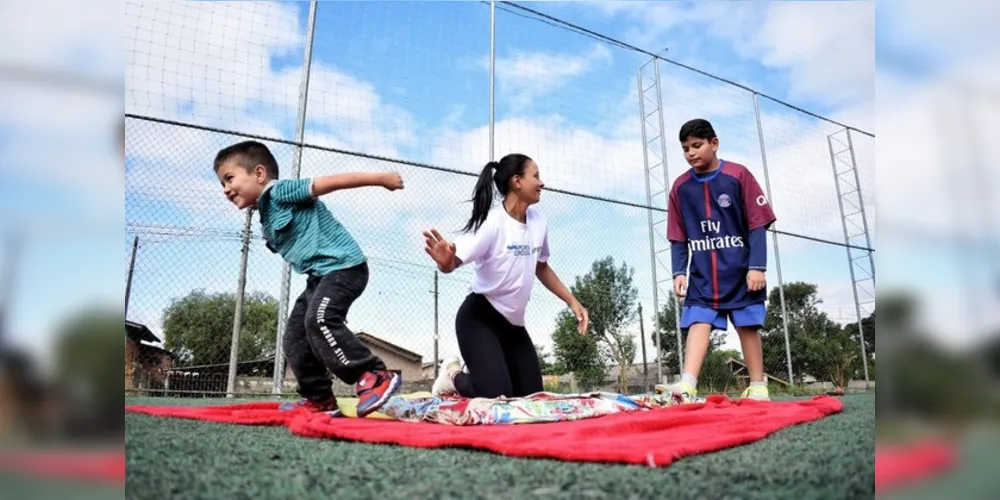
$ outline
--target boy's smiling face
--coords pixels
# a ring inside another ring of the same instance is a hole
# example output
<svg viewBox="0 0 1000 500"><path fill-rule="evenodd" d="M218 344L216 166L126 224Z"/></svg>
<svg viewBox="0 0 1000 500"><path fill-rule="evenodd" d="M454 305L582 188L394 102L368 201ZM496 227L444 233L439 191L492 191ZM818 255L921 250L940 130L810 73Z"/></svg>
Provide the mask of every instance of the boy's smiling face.
<svg viewBox="0 0 1000 500"><path fill-rule="evenodd" d="M685 158L692 167L699 170L711 168L715 163L717 151L719 144L718 138L714 138L710 140L696 137L688 137L682 144Z"/></svg>
<svg viewBox="0 0 1000 500"><path fill-rule="evenodd" d="M248 172L242 163L242 158L232 158L221 165L217 171L217 175L223 188L225 197L240 209L244 209L255 205L268 181L266 170L264 166L258 165Z"/></svg>

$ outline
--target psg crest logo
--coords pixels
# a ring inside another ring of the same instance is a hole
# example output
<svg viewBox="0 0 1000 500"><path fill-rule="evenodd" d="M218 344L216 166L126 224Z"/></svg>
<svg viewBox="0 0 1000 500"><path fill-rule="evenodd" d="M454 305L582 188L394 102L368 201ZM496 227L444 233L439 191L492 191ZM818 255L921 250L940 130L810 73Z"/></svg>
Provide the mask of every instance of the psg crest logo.
<svg viewBox="0 0 1000 500"><path fill-rule="evenodd" d="M731 205L732 201L728 194L723 194L719 196L717 201L719 206L723 208L727 208Z"/></svg>

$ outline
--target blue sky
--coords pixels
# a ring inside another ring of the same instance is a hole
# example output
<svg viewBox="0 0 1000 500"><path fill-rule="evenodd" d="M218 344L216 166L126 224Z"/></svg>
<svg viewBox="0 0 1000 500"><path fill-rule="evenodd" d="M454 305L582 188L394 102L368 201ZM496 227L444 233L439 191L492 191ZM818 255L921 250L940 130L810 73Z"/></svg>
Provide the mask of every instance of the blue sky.
<svg viewBox="0 0 1000 500"><path fill-rule="evenodd" d="M488 6L474 2L324 2L319 5L306 135L309 143L477 172L488 159ZM839 6L794 4L574 3L530 3L531 7L654 51L669 46L669 57L874 132L873 6L851 2ZM290 139L294 134L306 18L306 3L214 3L125 4L125 112ZM635 71L647 58L577 34L497 10L496 153L522 151L537 159L548 186L635 203L645 202ZM223 197L209 165L215 152L237 138L129 120L125 186L125 233L116 249L95 246L86 251L103 256L63 285L64 293L80 299L103 294L121 296L133 230L141 239L129 317L146 323L159 335L162 308L192 290L235 291L242 217ZM375 188L329 196L324 200L357 237L373 262L372 283L351 314L351 325L431 356L432 267L422 249L421 230L433 226L447 230L461 226L475 179L312 150L305 153L302 176L350 170L400 170L407 182L406 191L391 194ZM842 234L825 136L837 128L766 101L761 101L773 200L782 230L839 241ZM646 312L652 309L647 215L643 210L548 193L540 206L550 218L554 266L567 283L587 271L592 261L609 254L633 267ZM674 135L682 122L699 115L711 119L722 137L724 157L746 164L764 183L751 99L746 92L666 64L662 76L670 182L681 173L682 162ZM838 320L850 320L851 292L844 249L781 236L783 279L818 283L828 311ZM18 284L25 299L15 311L14 325L25 333L49 331L46 279L31 279ZM443 353L453 349L453 316L470 278L467 269L442 278L440 319ZM248 289L279 294L281 263L255 239L251 249ZM544 345L561 304L539 285L529 313L529 331ZM874 187L874 139L857 139L864 193ZM32 276L56 279L60 272L45 264L51 255L40 250L31 256ZM284 173L290 171L292 148L274 147ZM22 184L5 184L12 191L31 192L27 174ZM296 276L292 283L293 299L305 284Z"/></svg>

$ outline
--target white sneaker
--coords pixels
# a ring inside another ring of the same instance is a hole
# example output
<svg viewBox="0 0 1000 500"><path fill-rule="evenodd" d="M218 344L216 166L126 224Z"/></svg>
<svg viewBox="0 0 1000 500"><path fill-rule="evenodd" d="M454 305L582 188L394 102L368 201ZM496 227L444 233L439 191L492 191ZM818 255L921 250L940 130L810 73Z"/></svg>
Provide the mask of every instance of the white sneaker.
<svg viewBox="0 0 1000 500"><path fill-rule="evenodd" d="M431 391L434 396L444 396L458 394L454 384L454 378L463 368L460 358L457 356L452 356L444 359L441 363L439 374L434 383Z"/></svg>
<svg viewBox="0 0 1000 500"><path fill-rule="evenodd" d="M669 394L686 395L689 397L693 398L697 397L697 390L689 384L682 381L672 384L659 384L655 385L655 392L658 394Z"/></svg>

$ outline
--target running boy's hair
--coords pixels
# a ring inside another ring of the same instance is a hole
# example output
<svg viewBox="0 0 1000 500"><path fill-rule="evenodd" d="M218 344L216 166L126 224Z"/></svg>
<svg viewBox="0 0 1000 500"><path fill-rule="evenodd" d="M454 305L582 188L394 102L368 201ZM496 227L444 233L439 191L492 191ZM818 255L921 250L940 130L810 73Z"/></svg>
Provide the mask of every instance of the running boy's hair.
<svg viewBox="0 0 1000 500"><path fill-rule="evenodd" d="M269 179L279 179L279 170L277 162L275 158L266 145L256 141L244 141L227 147L219 151L214 162L214 171L217 172L222 165L233 158L238 158L242 160L244 169L248 172L251 172L255 166L260 165L264 166Z"/></svg>
<svg viewBox="0 0 1000 500"><path fill-rule="evenodd" d="M710 140L717 138L716 132L710 122L704 119L694 119L685 123L681 128L679 134L679 142L684 142L691 138L696 138Z"/></svg>
<svg viewBox="0 0 1000 500"><path fill-rule="evenodd" d="M527 155L513 153L505 156L498 162L488 162L482 170L475 186L472 200L473 204L472 214L464 229L465 233L471 230L477 231L486 219L491 208L494 197L494 184L502 197L508 193L511 178L517 175L523 176L527 162L532 160ZM495 168L496 172L492 173Z"/></svg>

